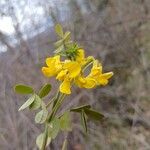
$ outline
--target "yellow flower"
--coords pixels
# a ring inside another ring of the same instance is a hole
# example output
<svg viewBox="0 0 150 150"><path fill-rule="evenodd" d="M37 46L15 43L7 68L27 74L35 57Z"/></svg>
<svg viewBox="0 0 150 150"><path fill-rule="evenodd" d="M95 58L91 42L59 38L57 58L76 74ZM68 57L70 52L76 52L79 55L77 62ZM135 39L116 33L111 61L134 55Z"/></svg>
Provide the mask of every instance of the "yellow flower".
<svg viewBox="0 0 150 150"><path fill-rule="evenodd" d="M69 60L65 61L62 67L62 69L58 74L56 78L57 79L61 81L64 80L67 75L70 79L72 79L79 75L81 70L81 68L79 64L77 62L73 61L67 61Z"/></svg>
<svg viewBox="0 0 150 150"><path fill-rule="evenodd" d="M61 81L63 81L64 80L66 75L67 75L68 70L67 69L65 70L61 70L58 74L56 78L57 79Z"/></svg>
<svg viewBox="0 0 150 150"><path fill-rule="evenodd" d="M62 83L61 84L59 88L61 93L67 94L71 94L71 83L70 79L66 77Z"/></svg>
<svg viewBox="0 0 150 150"><path fill-rule="evenodd" d="M87 77L79 76L75 79L75 83L81 88L94 88L96 86L96 82L95 79L94 79L90 77Z"/></svg>
<svg viewBox="0 0 150 150"><path fill-rule="evenodd" d="M93 78L93 80L94 78L97 83L97 85L106 85L108 83L108 79L109 79L113 76L113 72L103 73L102 72L102 66L96 59L93 63L93 68L92 66L91 73L90 72L89 77Z"/></svg>
<svg viewBox="0 0 150 150"><path fill-rule="evenodd" d="M78 49L78 52L76 58L76 62L77 62L82 66L86 65L89 61L94 60L94 57L93 56L89 56L86 58L85 59L85 54L83 49Z"/></svg>
<svg viewBox="0 0 150 150"><path fill-rule="evenodd" d="M70 79L74 78L80 74L81 68L81 67L78 62L74 61L72 61L64 63L63 68L63 69L68 70L69 78L72 78Z"/></svg>
<svg viewBox="0 0 150 150"><path fill-rule="evenodd" d="M74 61L66 60L63 64L62 69L58 74L56 78L57 79L61 81L63 81L61 85L60 86L60 91L65 94L69 94L71 93L71 89L69 88L71 88L71 84L72 80L80 74L81 70L81 68L78 62Z"/></svg>
<svg viewBox="0 0 150 150"><path fill-rule="evenodd" d="M50 77L57 75L57 74L62 68L62 63L60 61L60 56L59 55L55 55L57 56L47 58L46 61L46 63L48 67L42 67L42 71L45 76Z"/></svg>
<svg viewBox="0 0 150 150"><path fill-rule="evenodd" d="M43 67L42 70L43 74L48 77L56 76L56 79L62 82L59 88L61 93L68 94L72 93L71 92L71 85L74 83L81 88L93 88L97 86L98 85L105 85L108 83L108 79L112 77L113 73L111 72L106 73L102 73L102 65L96 60L91 56L85 58L84 51L83 49L79 49L78 52L78 54L75 61L67 60L66 60L62 62L60 60L60 55L55 55L57 56L47 58L46 61L47 67ZM91 71L88 76L84 77L84 71L92 62L93 64Z"/></svg>
<svg viewBox="0 0 150 150"><path fill-rule="evenodd" d="M94 60L93 65L93 66L89 75L85 77L82 75L78 76L75 80L76 85L80 87L81 88L93 88L97 85L106 85L108 83L108 79L112 77L113 73L112 72L104 73L103 75L102 70L102 65L96 60Z"/></svg>
<svg viewBox="0 0 150 150"><path fill-rule="evenodd" d="M109 79L113 76L113 72L110 72L102 74L97 78L97 80L100 86L101 85L107 85L108 83L108 79Z"/></svg>

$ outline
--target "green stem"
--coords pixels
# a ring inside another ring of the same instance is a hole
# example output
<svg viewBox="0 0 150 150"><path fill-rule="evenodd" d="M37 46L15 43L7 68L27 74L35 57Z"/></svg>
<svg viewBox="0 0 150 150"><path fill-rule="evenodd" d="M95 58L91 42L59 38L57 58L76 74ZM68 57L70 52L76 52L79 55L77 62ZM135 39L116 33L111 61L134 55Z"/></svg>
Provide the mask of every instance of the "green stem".
<svg viewBox="0 0 150 150"><path fill-rule="evenodd" d="M53 109L53 110L50 114L47 120L45 127L44 135L43 142L41 150L45 150L47 142L48 136L48 123L51 122L51 121L60 107L65 97L65 95L60 93L61 92L58 92L55 98L57 99L54 100Z"/></svg>
<svg viewBox="0 0 150 150"><path fill-rule="evenodd" d="M57 102L54 107L52 112L48 118L48 122L50 122L53 118L57 112L61 105L65 97L65 95L63 94L61 94L58 100L57 101Z"/></svg>
<svg viewBox="0 0 150 150"><path fill-rule="evenodd" d="M58 91L55 97L53 98L55 99L53 105L52 109L53 108L54 108L56 104L59 99L61 94L59 90Z"/></svg>
<svg viewBox="0 0 150 150"><path fill-rule="evenodd" d="M55 99L55 97L53 97L48 103L46 106L47 109L52 103Z"/></svg>
<svg viewBox="0 0 150 150"><path fill-rule="evenodd" d="M45 150L47 142L48 136L48 124L46 121L45 127L43 141L41 150ZM59 90L54 98L52 98L52 99L46 106L47 109L51 104L54 100L53 106L54 108L56 104L60 97L60 93ZM51 113L50 117L52 115ZM49 121L51 121L50 119Z"/></svg>
<svg viewBox="0 0 150 150"><path fill-rule="evenodd" d="M87 67L88 68L93 62L93 60L89 60L89 62L87 62L82 68L83 73Z"/></svg>
<svg viewBox="0 0 150 150"><path fill-rule="evenodd" d="M60 92L58 91L55 96L51 99L50 100L46 106L47 109L52 103L53 101L54 103L53 104L53 108L57 102L58 98L59 100Z"/></svg>

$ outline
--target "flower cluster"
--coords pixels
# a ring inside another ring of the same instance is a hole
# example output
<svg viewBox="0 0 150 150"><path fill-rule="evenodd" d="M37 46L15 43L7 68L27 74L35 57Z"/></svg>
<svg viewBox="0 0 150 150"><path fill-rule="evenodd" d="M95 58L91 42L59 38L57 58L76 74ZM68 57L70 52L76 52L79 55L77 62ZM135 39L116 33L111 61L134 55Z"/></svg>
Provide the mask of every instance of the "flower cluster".
<svg viewBox="0 0 150 150"><path fill-rule="evenodd" d="M60 57L62 56L58 55L58 54L53 57L50 57L46 59L46 63L47 67L42 67L42 71L45 76L50 77L56 77L57 80L61 81L60 87L59 88L61 93L68 94L72 93L71 92L71 86L74 84L79 87L82 88L93 88L99 85L105 85L108 83L108 79L112 77L113 73L114 72L102 73L102 66L100 62L99 64L99 61L95 59L91 56L87 57L85 57L84 50L82 49L78 49L77 52L77 56L76 54L75 60L65 59L67 60L61 61ZM85 71L91 64L92 66L92 67L89 74L86 77L85 75Z"/></svg>

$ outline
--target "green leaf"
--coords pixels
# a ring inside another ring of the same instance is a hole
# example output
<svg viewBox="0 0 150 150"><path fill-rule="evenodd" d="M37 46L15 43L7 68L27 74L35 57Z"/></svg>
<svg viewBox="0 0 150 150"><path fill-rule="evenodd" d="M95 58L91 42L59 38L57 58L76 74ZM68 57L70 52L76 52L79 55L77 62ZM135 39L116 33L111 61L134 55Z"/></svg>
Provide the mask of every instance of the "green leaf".
<svg viewBox="0 0 150 150"><path fill-rule="evenodd" d="M64 50L64 46L62 45L56 49L55 52L55 53L59 53L63 51Z"/></svg>
<svg viewBox="0 0 150 150"><path fill-rule="evenodd" d="M21 94L31 94L35 91L32 89L33 88L25 85L19 84L15 86L14 89L16 93Z"/></svg>
<svg viewBox="0 0 150 150"><path fill-rule="evenodd" d="M81 115L81 119L83 127L86 133L87 133L87 122L86 115L83 109L82 110Z"/></svg>
<svg viewBox="0 0 150 150"><path fill-rule="evenodd" d="M53 44L57 47L59 47L63 44L63 40L62 39L58 41Z"/></svg>
<svg viewBox="0 0 150 150"><path fill-rule="evenodd" d="M92 107L89 105L84 105L77 107L70 110L71 111L76 112L80 112L85 109L90 109Z"/></svg>
<svg viewBox="0 0 150 150"><path fill-rule="evenodd" d="M67 143L68 143L66 138L63 143L62 150L67 150Z"/></svg>
<svg viewBox="0 0 150 150"><path fill-rule="evenodd" d="M35 97L34 102L28 107L33 110L38 110L36 109L40 108L42 100L41 99L38 95L35 95Z"/></svg>
<svg viewBox="0 0 150 150"><path fill-rule="evenodd" d="M60 121L60 127L62 131L71 131L72 130L71 127L71 117L69 112L66 112L61 116Z"/></svg>
<svg viewBox="0 0 150 150"><path fill-rule="evenodd" d="M34 102L35 98L35 94L31 96L19 109L19 111L20 111L28 107Z"/></svg>
<svg viewBox="0 0 150 150"><path fill-rule="evenodd" d="M38 95L39 95L40 98L42 98L48 95L51 90L51 84L45 84L41 89Z"/></svg>
<svg viewBox="0 0 150 150"><path fill-rule="evenodd" d="M94 110L88 109L87 108L83 110L85 111L85 112L88 117L89 118L93 120L101 121L104 117L105 116L101 113Z"/></svg>
<svg viewBox="0 0 150 150"><path fill-rule="evenodd" d="M41 124L45 122L47 118L48 112L46 109L42 109L41 111L36 114L35 118L35 122Z"/></svg>
<svg viewBox="0 0 150 150"><path fill-rule="evenodd" d="M67 31L64 36L64 38L65 42L69 42L71 38L71 32Z"/></svg>
<svg viewBox="0 0 150 150"><path fill-rule="evenodd" d="M58 118L54 118L50 124L49 125L48 132L48 136L52 138L53 139L55 139L58 134L60 130L60 122Z"/></svg>
<svg viewBox="0 0 150 150"><path fill-rule="evenodd" d="M44 133L41 133L36 139L36 144L40 150L42 147L42 146L44 138ZM48 137L46 146L48 146L50 144L51 140L51 139L52 138Z"/></svg>
<svg viewBox="0 0 150 150"><path fill-rule="evenodd" d="M55 27L55 32L61 37L63 37L63 30L61 25L59 24L58 23Z"/></svg>

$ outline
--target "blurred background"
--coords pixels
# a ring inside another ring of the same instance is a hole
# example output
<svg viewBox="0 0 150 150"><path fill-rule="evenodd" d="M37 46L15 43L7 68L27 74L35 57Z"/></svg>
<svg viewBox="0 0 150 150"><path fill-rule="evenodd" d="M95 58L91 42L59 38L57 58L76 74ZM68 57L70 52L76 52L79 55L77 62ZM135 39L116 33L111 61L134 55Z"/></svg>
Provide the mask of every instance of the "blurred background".
<svg viewBox="0 0 150 150"><path fill-rule="evenodd" d="M90 135L85 135L79 123L81 118L77 115L73 115L74 126L73 131L69 133L68 137L69 141L68 150L150 150L150 0L56 0L35 0L31 1L27 0L0 0L0 150L37 150L35 143L36 136L41 132L42 128L33 122L35 113L27 110L23 112L18 112L19 106L24 103L26 97L20 96L14 93L13 86L18 83L22 83L33 86L37 90L45 83L49 82L54 85L50 96L54 95L54 92L58 86L52 79L48 79L43 76L41 72L41 68L45 63L45 58L53 54L54 49L53 44L56 39L53 28L56 23L61 23L65 29L71 31L73 40L78 42L86 51L86 55L93 55L102 62L105 71L113 71L114 75L108 86L90 90L74 88L72 96L68 97L67 103L64 104L60 111L81 104L88 103L92 105L94 109L102 112L108 117L101 123L88 123L89 131ZM65 136L61 133L56 140L52 142L48 150L59 150Z"/></svg>

